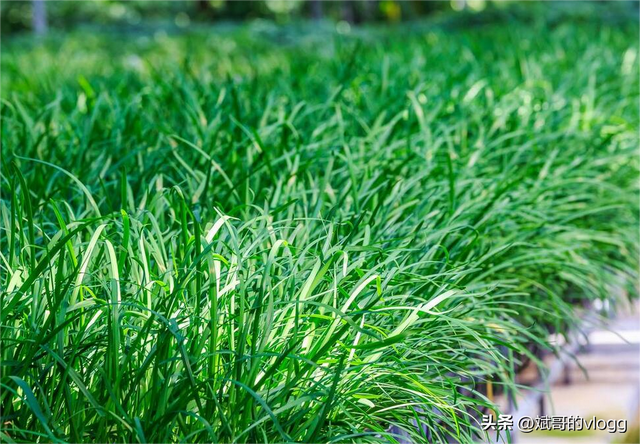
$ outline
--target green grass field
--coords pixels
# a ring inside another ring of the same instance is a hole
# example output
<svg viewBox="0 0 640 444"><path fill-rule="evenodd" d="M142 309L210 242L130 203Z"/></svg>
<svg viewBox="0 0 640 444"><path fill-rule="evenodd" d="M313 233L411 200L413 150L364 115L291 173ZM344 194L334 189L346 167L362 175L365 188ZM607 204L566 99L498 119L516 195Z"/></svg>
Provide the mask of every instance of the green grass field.
<svg viewBox="0 0 640 444"><path fill-rule="evenodd" d="M552 24L543 19L468 25L403 24L393 28L354 28L341 35L328 26L295 25L279 28L264 22L171 34L116 34L82 31L40 42L23 36L2 41L1 315L1 373L2 442L394 442L400 433L417 442L451 440L465 442L485 439L477 418L494 407L483 386L489 380L496 391L515 392L514 373L532 354L532 345L550 350L548 332L567 333L588 301L617 298L612 288L621 284L637 295L638 237L638 24L571 20Z"/></svg>

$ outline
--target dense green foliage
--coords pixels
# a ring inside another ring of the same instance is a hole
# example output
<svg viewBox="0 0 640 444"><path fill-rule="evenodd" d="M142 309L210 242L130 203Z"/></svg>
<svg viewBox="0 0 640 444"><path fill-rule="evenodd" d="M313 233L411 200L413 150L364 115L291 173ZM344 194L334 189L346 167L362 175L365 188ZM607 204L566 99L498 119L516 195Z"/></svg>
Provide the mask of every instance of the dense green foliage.
<svg viewBox="0 0 640 444"><path fill-rule="evenodd" d="M515 14L533 16L552 13L599 16L608 15L638 15L639 0L565 0L561 2L550 0L54 0L43 0L49 23L55 29L68 29L80 25L114 25L129 28L143 28L161 23L165 26L183 28L192 23L233 20L274 19L280 22L313 18L317 19L344 20L357 23L370 22L392 22L412 20L425 17L448 17L452 15L467 15L472 16L489 11L495 14ZM15 32L32 29L32 20L34 13L34 0L0 0L0 33Z"/></svg>
<svg viewBox="0 0 640 444"><path fill-rule="evenodd" d="M227 0L92 0L76 0L72 3L65 0L46 0L45 8L48 24L55 30L68 30L89 25L96 25L120 28L137 28L150 26L187 27L189 22L209 23L236 20L270 19L282 23L301 19L346 20L358 22L391 22L418 18L453 9L450 1L428 2L417 0L385 0L381 1L359 0L327 2L320 0L253 0L249 1ZM0 3L0 32L7 34L33 31L33 4L31 0L14 0ZM501 8L502 3L490 3L483 0L471 0L470 12L493 7ZM627 4L620 8L627 11L634 6Z"/></svg>
<svg viewBox="0 0 640 444"><path fill-rule="evenodd" d="M2 43L2 193L1 208L2 441L135 442L392 442L401 429L415 441L454 439L466 442L484 437L476 418L493 404L478 387L487 379L511 393L518 364L531 356L531 343L545 348L549 331L565 332L576 322L582 301L616 298L611 288L621 282L633 293L638 251L638 93L637 24L618 25L561 23L551 28L537 20L535 25L501 23L466 29L408 25L389 30L356 28L343 35L327 29L279 28L263 23L176 36L126 36L77 34L41 42L24 40Z"/></svg>

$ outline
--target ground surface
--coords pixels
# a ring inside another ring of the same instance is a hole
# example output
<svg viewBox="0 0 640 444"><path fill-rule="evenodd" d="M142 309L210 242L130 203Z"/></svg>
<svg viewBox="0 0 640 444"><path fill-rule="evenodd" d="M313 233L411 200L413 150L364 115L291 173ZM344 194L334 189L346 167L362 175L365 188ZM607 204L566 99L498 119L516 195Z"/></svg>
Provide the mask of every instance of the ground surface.
<svg viewBox="0 0 640 444"><path fill-rule="evenodd" d="M576 356L582 368L569 359L565 372L550 386L550 396L545 398L543 413L538 407L530 409L526 414L534 416L543 414L561 416L578 416L589 419L595 417L607 420L627 420L628 428L625 434L612 434L605 431L557 432L549 431L517 434L515 442L528 443L574 443L639 442L638 425L640 421L638 406L640 395L640 320L637 310L622 313L609 323L606 329L599 327L594 328L588 333L589 345L582 348ZM550 357L549 364L555 359Z"/></svg>

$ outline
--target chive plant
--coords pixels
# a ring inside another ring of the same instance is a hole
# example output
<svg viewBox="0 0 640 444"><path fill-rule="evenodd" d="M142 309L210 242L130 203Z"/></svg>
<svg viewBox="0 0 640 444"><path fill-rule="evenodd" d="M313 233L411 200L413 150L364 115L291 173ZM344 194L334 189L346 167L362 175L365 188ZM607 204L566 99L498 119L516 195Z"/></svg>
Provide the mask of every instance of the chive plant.
<svg viewBox="0 0 640 444"><path fill-rule="evenodd" d="M521 390L514 378L521 362L535 358L531 345L558 353L546 340L550 332L565 334L577 325L583 307L597 298L615 303L620 282L634 294L638 251L638 79L637 24L566 23L550 28L538 22L486 24L481 30L416 25L399 29L356 29L349 35L254 24L231 30L201 30L178 36L126 37L80 32L38 43L19 38L3 43L1 252L2 312L1 437L6 442L397 442L401 434L416 442L485 440L477 418L498 408L481 388L487 380L511 397Z"/></svg>

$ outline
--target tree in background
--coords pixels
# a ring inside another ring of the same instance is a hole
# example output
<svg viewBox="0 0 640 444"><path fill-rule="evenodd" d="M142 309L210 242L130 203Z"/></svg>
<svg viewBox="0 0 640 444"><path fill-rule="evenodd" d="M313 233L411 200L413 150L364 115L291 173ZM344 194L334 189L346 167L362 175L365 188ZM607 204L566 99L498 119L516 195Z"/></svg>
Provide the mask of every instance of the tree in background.
<svg viewBox="0 0 640 444"><path fill-rule="evenodd" d="M208 14L211 9L211 5L209 1L207 0L197 0L198 10L198 12L204 14Z"/></svg>
<svg viewBox="0 0 640 444"><path fill-rule="evenodd" d="M32 15L32 20L34 32L39 35L43 35L46 34L48 26L47 20L46 7L44 0L33 0Z"/></svg>
<svg viewBox="0 0 640 444"><path fill-rule="evenodd" d="M356 18L354 10L354 5L352 0L346 0L341 3L341 19L350 23L354 23Z"/></svg>
<svg viewBox="0 0 640 444"><path fill-rule="evenodd" d="M310 5L311 15L314 20L319 20L323 18L323 14L322 1L320 0L310 0Z"/></svg>
<svg viewBox="0 0 640 444"><path fill-rule="evenodd" d="M365 21L375 20L380 9L378 0L363 0L363 17Z"/></svg>
<svg viewBox="0 0 640 444"><path fill-rule="evenodd" d="M221 18L235 20L241 20L255 18L264 15L266 11L262 2L257 1L253 2L241 1L224 1L221 9L219 15Z"/></svg>

